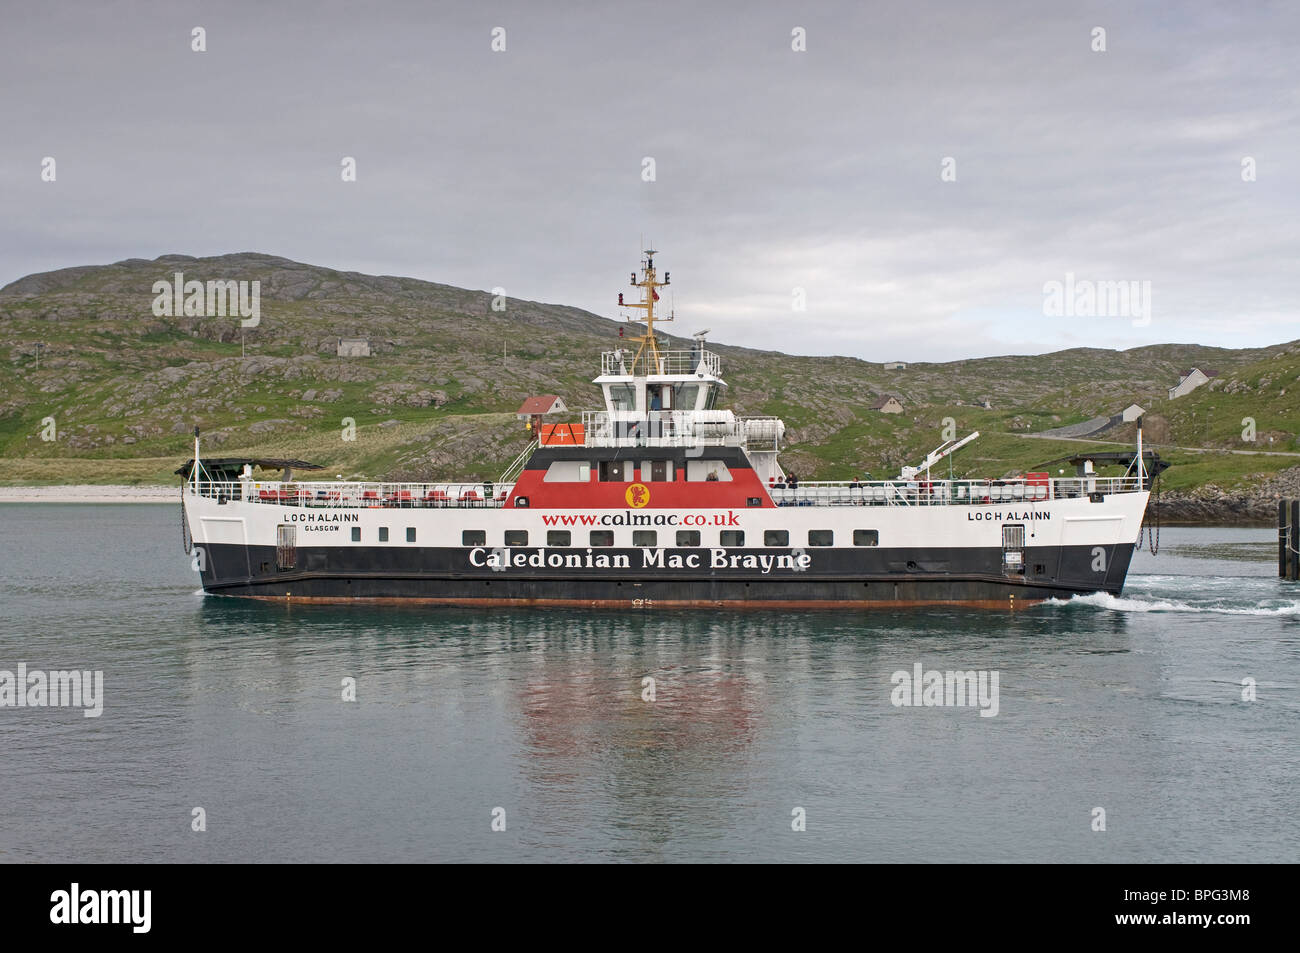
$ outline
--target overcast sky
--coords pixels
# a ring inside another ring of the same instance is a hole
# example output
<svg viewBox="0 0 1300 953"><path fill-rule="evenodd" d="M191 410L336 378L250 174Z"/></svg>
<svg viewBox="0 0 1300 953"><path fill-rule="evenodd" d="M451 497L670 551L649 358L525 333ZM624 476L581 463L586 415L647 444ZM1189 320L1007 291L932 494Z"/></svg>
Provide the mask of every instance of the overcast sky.
<svg viewBox="0 0 1300 953"><path fill-rule="evenodd" d="M805 353L922 360L1177 341L1247 347L1300 338L1300 4L1079 2L582 3L180 2L6 3L0 55L0 284L35 271L171 253L265 252L327 267L409 276L577 306L614 318L643 236L672 274L678 334L711 327L715 341ZM1150 282L1150 315L1045 316L1045 283L1084 280ZM357 182L341 181L342 157L356 157ZM56 158L56 182L41 181L43 157ZM193 27L205 28L207 52L191 50ZM493 28L505 28L505 52L493 52ZM643 158L653 157L655 181L643 181ZM806 51L792 50L796 27L806 34ZM1242 181L1245 158L1253 159L1256 181Z"/></svg>

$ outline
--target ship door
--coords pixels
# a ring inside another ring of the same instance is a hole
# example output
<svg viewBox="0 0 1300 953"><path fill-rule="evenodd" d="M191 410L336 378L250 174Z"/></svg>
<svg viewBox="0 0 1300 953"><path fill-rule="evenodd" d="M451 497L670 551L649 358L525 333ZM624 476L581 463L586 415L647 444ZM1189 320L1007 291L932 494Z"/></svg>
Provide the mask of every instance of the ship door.
<svg viewBox="0 0 1300 953"><path fill-rule="evenodd" d="M1004 575L1023 575L1025 564L1024 556L1025 542L1025 524L1003 524L1002 566Z"/></svg>
<svg viewBox="0 0 1300 953"><path fill-rule="evenodd" d="M277 526L277 542L276 551L277 569L282 571L295 569L296 563L296 526L282 524Z"/></svg>

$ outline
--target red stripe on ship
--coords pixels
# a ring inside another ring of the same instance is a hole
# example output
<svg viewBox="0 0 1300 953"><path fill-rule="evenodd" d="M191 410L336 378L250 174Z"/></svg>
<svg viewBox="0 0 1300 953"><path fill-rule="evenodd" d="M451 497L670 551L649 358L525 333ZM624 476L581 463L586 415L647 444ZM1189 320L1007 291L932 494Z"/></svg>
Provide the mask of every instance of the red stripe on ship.
<svg viewBox="0 0 1300 953"><path fill-rule="evenodd" d="M685 481L684 477L673 481L638 481L649 490L649 501L644 508L698 509L747 508L749 498L758 498L762 508L776 507L768 491L751 469L734 469L730 481ZM629 508L626 492L633 482L600 482L593 478L590 482L545 482L543 470L524 470L515 484L507 503L507 507L514 507L516 497L523 496L528 498L530 508L570 508L624 510Z"/></svg>

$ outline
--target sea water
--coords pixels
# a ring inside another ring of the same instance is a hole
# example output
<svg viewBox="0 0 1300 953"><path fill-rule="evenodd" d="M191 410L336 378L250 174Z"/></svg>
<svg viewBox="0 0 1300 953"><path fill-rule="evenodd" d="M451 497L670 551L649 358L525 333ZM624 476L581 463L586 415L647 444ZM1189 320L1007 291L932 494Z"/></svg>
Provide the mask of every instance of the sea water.
<svg viewBox="0 0 1300 953"><path fill-rule="evenodd" d="M0 705L0 861L1020 861L1295 861L1300 855L1295 786L1300 767L1300 586L1277 580L1275 532L1265 529L1163 529L1159 554L1136 556L1123 597L1095 595L1010 612L946 608L899 611L582 611L286 605L204 596L181 546L178 505L2 505L0 671L102 673L102 713L86 718L85 705ZM924 692L928 676L981 675L997 707Z"/></svg>

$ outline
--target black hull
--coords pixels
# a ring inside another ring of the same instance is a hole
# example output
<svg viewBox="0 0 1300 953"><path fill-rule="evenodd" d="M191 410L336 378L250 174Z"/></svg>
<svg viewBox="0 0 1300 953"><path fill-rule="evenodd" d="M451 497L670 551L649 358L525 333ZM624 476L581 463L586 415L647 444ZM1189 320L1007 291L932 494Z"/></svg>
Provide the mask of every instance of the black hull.
<svg viewBox="0 0 1300 953"><path fill-rule="evenodd" d="M1033 548L1026 552L1024 573L1003 573L1001 549L941 550L816 550L818 571L764 573L751 569L698 569L686 571L642 567L642 550L600 550L605 556L626 555L631 568L567 568L561 571L523 566L500 570L469 567L466 549L370 548L297 548L293 568L277 569L275 547L205 546L204 588L210 594L301 602L405 602L452 605L557 605L595 607L883 607L941 604L1006 607L1095 592L1121 593L1134 547L1128 544L1106 547L1105 571L1097 571L1095 547ZM755 554L779 555L790 550L751 550ZM691 550L671 550L667 553L689 554Z"/></svg>

